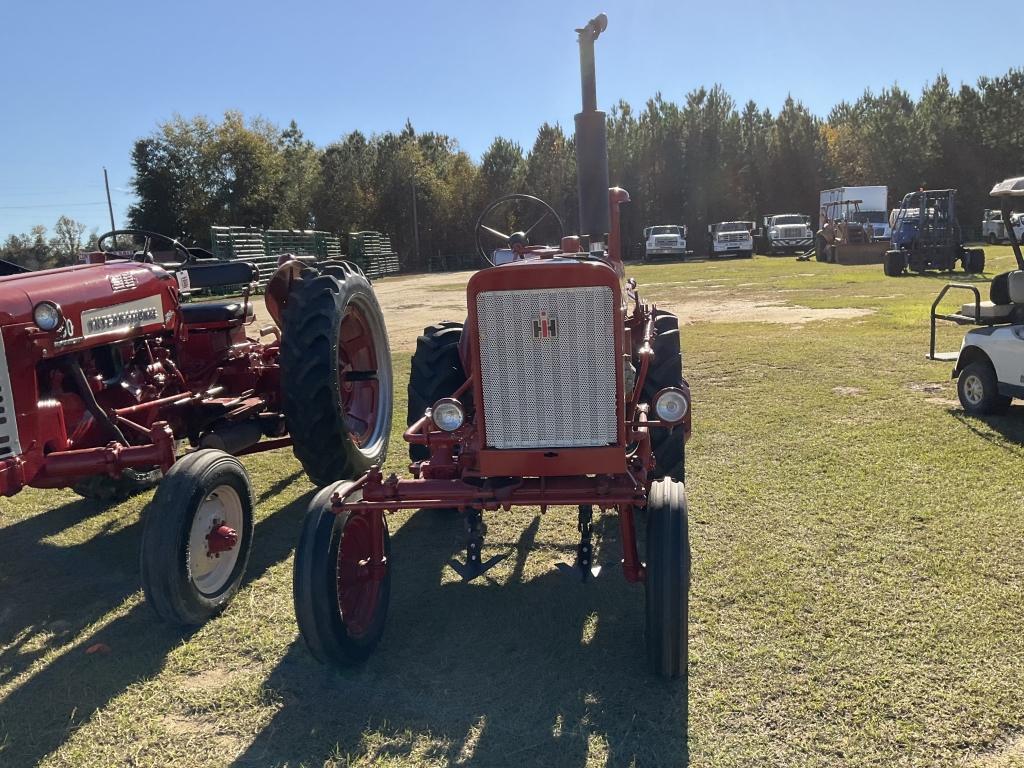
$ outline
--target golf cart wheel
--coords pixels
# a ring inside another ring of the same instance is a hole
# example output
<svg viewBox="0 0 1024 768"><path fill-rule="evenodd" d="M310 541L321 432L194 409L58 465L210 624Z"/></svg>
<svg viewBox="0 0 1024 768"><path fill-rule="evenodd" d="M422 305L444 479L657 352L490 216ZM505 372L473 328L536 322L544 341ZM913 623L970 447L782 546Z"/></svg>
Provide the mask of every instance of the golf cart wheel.
<svg viewBox="0 0 1024 768"><path fill-rule="evenodd" d="M973 416L979 416L1003 413L1008 409L1012 401L1012 397L999 394L996 373L991 363L986 358L969 364L960 372L957 382L957 389L960 402L966 413Z"/></svg>
<svg viewBox="0 0 1024 768"><path fill-rule="evenodd" d="M106 475L96 475L83 478L77 481L72 487L73 492L86 499L110 503L119 502L138 494L157 485L162 477L160 469L145 471L127 469L117 478Z"/></svg>
<svg viewBox="0 0 1024 768"><path fill-rule="evenodd" d="M985 261L985 254L983 249L977 248L965 249L962 261L964 267L964 271L971 274L980 274L984 273Z"/></svg>
<svg viewBox="0 0 1024 768"><path fill-rule="evenodd" d="M885 252L883 258L883 268L885 276L896 277L902 275L906 267L906 258L904 253L898 250L892 250Z"/></svg>
<svg viewBox="0 0 1024 768"><path fill-rule="evenodd" d="M998 245L998 239L994 232L989 232L987 239L988 244L993 245Z"/></svg>
<svg viewBox="0 0 1024 768"><path fill-rule="evenodd" d="M677 317L673 314L655 309L654 326L658 332L652 345L654 356L649 366L641 397L644 402L653 403L654 396L665 387L679 387L683 382L681 348ZM651 447L655 457L654 479L668 477L678 481L685 480L685 446L683 425L679 425L669 428L650 428Z"/></svg>
<svg viewBox="0 0 1024 768"><path fill-rule="evenodd" d="M390 538L383 513L333 513L332 498L336 493L348 501L359 500L362 494L360 490L350 491L350 483L340 482L322 489L312 500L306 514L295 555L293 578L293 596L296 618L303 640L314 657L324 663L345 667L364 661L373 651L383 634L390 596ZM374 579L369 563L373 550L371 514L381 514L382 544L385 559L383 576Z"/></svg>
<svg viewBox="0 0 1024 768"><path fill-rule="evenodd" d="M280 358L283 411L293 443L293 450L313 484L323 486L340 479L351 479L375 464L383 464L387 453L392 414L392 373L390 349L382 312L368 280L359 271L332 266L325 275L306 270L289 295L285 309Z"/></svg>
<svg viewBox="0 0 1024 768"><path fill-rule="evenodd" d="M681 483L667 478L655 482L649 491L647 513L647 543L645 591L646 595L646 621L645 632L648 660L654 673L667 678L686 677L688 657L688 596L690 581L691 555L688 534L687 504L685 486Z"/></svg>
<svg viewBox="0 0 1024 768"><path fill-rule="evenodd" d="M407 426L410 426L424 416L426 409L431 408L439 399L452 396L467 380L459 352L459 347L463 331L463 323L443 322L426 328L417 340L416 349L411 361L411 370L408 388L408 403ZM427 446L409 444L409 450L411 461L421 461L430 457Z"/></svg>
<svg viewBox="0 0 1024 768"><path fill-rule="evenodd" d="M170 623L180 625L199 625L223 609L238 590L250 555L253 533L253 504L249 479L238 459L219 450L203 449L189 454L173 465L162 481L146 514L141 551L142 586L147 601L161 618Z"/></svg>

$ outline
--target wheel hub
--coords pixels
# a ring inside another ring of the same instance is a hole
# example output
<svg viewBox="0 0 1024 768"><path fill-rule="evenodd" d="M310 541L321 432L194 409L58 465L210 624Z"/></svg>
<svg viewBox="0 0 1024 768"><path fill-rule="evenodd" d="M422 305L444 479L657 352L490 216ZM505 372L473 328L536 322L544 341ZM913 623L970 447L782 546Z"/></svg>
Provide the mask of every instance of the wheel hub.
<svg viewBox="0 0 1024 768"><path fill-rule="evenodd" d="M243 547L240 542L245 520L240 496L232 486L225 484L212 489L200 503L192 518L187 557L188 573L195 587L204 595L215 595L229 583Z"/></svg>
<svg viewBox="0 0 1024 768"><path fill-rule="evenodd" d="M238 534L236 530L220 521L215 520L213 530L206 536L208 556L219 557L221 553L228 552L234 548L238 541Z"/></svg>
<svg viewBox="0 0 1024 768"><path fill-rule="evenodd" d="M972 375L967 377L964 383L964 391L965 397L972 405L980 403L983 398L983 386L980 380L977 376Z"/></svg>

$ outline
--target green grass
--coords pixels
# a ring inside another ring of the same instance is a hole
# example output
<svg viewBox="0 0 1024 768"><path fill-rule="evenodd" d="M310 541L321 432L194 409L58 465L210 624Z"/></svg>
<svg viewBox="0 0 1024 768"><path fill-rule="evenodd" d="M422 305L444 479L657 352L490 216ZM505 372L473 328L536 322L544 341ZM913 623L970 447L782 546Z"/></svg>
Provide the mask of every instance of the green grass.
<svg viewBox="0 0 1024 768"><path fill-rule="evenodd" d="M690 750L692 766L1023 766L1024 632L1024 493L1020 479L1024 406L987 422L963 416L946 364L926 362L928 306L944 280L937 277L884 278L881 267L841 267L783 258L636 267L629 270L657 301L684 309L688 298L779 300L810 308L866 307L875 312L859 319L802 324L698 323L684 327L685 360L696 403L688 464L694 570L691 599ZM340 675L313 662L298 640L291 605L291 555L301 517L312 490L287 450L246 459L258 500L257 534L248 582L226 613L194 633L183 634L158 623L138 594L139 513L147 496L107 509L60 491L29 491L0 503L0 766L61 766L682 765L683 690L646 674L642 642L643 589L625 584L617 572L586 587L554 575L553 562L571 558L576 534L573 512L489 514L488 551L513 553L488 580L463 586L443 564L460 547L459 519L428 511L393 516L394 594L385 639L367 665ZM615 519L597 520L603 559L619 558ZM1012 264L1008 248L989 249L989 275ZM405 453L396 427L389 468L401 472ZM950 327L940 334L942 348L955 348L964 330ZM397 349L397 381L406 380L409 350ZM98 642L109 652L85 653Z"/></svg>

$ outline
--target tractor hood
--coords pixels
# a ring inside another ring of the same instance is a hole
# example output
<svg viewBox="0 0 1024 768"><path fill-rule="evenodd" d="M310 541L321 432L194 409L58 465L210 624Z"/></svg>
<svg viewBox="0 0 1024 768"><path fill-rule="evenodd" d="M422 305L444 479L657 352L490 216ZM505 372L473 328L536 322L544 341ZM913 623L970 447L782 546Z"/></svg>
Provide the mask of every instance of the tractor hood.
<svg viewBox="0 0 1024 768"><path fill-rule="evenodd" d="M0 277L0 325L33 323L33 308L41 301L52 302L59 307L64 318L72 323L66 329L69 336L88 335L159 323L165 324L165 313L175 305L171 292L178 290L175 279L159 266L126 261L87 264ZM91 328L83 327L83 312L86 324Z"/></svg>

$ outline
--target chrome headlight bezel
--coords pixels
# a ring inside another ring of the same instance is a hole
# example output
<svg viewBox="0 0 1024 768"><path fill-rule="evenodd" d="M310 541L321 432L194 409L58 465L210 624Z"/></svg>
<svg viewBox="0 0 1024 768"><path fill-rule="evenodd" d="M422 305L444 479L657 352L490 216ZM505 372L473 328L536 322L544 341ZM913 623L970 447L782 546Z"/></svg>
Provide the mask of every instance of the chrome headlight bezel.
<svg viewBox="0 0 1024 768"><path fill-rule="evenodd" d="M42 301L37 303L33 309L33 322L42 330L46 332L53 332L59 329L63 325L64 319L63 313L61 307L56 302L50 301Z"/></svg>

